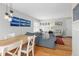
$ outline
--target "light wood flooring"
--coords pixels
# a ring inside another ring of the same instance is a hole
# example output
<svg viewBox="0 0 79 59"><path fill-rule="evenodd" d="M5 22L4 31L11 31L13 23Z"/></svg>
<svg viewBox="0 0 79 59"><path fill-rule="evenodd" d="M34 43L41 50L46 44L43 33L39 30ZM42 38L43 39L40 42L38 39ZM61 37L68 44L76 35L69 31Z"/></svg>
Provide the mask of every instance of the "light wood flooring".
<svg viewBox="0 0 79 59"><path fill-rule="evenodd" d="M35 46L35 56L71 56L72 54L72 42L71 44L72 40L71 38L63 38L63 42L64 40L65 45L58 45L57 43L56 48L52 49L54 48L48 48L37 46Z"/></svg>

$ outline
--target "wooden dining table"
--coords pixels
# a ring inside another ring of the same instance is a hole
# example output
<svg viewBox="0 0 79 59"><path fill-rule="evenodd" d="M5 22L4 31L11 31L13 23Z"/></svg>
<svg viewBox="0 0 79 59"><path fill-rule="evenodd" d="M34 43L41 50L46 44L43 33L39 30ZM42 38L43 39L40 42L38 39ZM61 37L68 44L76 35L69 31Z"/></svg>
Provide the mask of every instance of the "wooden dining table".
<svg viewBox="0 0 79 59"><path fill-rule="evenodd" d="M27 43L28 40L27 39L28 36L26 35L20 35L6 39L0 40L0 51L1 55L4 55L4 53L3 53L5 48L9 47L8 50L10 50L15 49L18 45L13 46L15 47L10 47L10 45L21 40L23 40L23 43Z"/></svg>

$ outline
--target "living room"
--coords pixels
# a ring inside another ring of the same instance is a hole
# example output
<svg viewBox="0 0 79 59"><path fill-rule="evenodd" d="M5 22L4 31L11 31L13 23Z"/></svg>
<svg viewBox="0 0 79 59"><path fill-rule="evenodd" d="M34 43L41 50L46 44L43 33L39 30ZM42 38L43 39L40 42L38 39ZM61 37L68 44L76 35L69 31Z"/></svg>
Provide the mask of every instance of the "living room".
<svg viewBox="0 0 79 59"><path fill-rule="evenodd" d="M6 38L10 35L12 35L12 37L8 37L10 38L21 35L26 35L30 36L34 35L39 36L41 37L37 37L35 44L36 44L34 51L35 49L35 56L71 56L72 54L72 42L71 44L72 40L72 4L74 3L63 3L65 4L61 3L28 3L30 4L26 3L0 3L0 25L1 23L0 28L0 40L2 43L2 40L7 40L8 38ZM39 34L40 30L41 29L43 33L43 35L41 35ZM50 37L49 32L53 33L52 35L54 36ZM58 40L55 44L56 39L60 40L59 41ZM12 15L10 15L8 14L12 13ZM0 44L3 45L3 43ZM55 38L54 40L52 39ZM8 15L8 18L7 16ZM28 23L25 23L26 22Z"/></svg>

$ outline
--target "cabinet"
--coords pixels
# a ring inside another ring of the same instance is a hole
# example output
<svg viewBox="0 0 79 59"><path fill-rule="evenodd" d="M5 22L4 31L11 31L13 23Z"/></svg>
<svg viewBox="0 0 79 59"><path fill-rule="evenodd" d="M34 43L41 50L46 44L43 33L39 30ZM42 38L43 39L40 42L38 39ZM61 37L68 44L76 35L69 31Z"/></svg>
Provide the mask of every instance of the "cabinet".
<svg viewBox="0 0 79 59"><path fill-rule="evenodd" d="M62 36L63 32L63 22L61 21L56 21L55 24L55 35L58 36Z"/></svg>
<svg viewBox="0 0 79 59"><path fill-rule="evenodd" d="M63 21L62 21L55 20L57 21L52 20L48 21L44 20L46 21L41 21L40 26L40 27L43 31L47 31L48 32L50 30L56 33L54 34L57 36L62 36L63 34Z"/></svg>
<svg viewBox="0 0 79 59"><path fill-rule="evenodd" d="M40 22L40 29L44 30L42 31L47 31L48 33L49 30L54 31L54 28L55 22L51 20L50 21L48 20L44 20Z"/></svg>

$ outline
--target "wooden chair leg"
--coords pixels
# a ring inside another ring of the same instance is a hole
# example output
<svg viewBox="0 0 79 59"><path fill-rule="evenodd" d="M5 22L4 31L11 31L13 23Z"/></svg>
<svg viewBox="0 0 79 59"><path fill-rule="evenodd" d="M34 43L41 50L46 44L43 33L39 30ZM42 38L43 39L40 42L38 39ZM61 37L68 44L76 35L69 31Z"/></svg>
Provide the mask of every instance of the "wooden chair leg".
<svg viewBox="0 0 79 59"><path fill-rule="evenodd" d="M2 50L1 56L5 56L5 52L3 51Z"/></svg>
<svg viewBox="0 0 79 59"><path fill-rule="evenodd" d="M18 56L21 56L21 50L18 51Z"/></svg>
<svg viewBox="0 0 79 59"><path fill-rule="evenodd" d="M32 56L34 56L34 49L32 49Z"/></svg>
<svg viewBox="0 0 79 59"><path fill-rule="evenodd" d="M27 56L29 56L29 53L27 53Z"/></svg>

